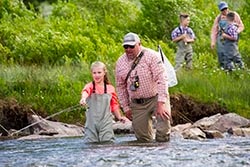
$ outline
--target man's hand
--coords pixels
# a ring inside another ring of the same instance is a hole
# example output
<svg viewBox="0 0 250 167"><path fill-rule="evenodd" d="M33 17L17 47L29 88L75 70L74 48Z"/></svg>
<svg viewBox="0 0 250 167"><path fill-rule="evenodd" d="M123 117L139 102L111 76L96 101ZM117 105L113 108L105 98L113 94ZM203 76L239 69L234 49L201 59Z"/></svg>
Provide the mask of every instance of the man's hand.
<svg viewBox="0 0 250 167"><path fill-rule="evenodd" d="M165 105L166 104L162 102L158 102L157 106L156 115L161 117L163 120L168 119L170 120L171 116L171 115L170 111L167 111L167 109Z"/></svg>

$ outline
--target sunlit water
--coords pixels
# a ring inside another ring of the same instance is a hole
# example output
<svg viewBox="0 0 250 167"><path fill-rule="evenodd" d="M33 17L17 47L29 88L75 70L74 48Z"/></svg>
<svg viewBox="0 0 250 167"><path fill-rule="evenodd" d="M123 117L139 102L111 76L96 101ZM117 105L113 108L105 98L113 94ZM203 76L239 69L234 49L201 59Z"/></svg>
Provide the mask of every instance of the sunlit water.
<svg viewBox="0 0 250 167"><path fill-rule="evenodd" d="M33 166L50 167L73 166L94 167L124 167L122 166L131 167L195 167L208 166L214 167L218 166L225 167L250 167L250 138L240 137L228 137L221 139L211 139L202 141L182 139L173 137L169 143L161 143L145 144L139 143L137 144L128 142L135 140L134 135L127 135L125 136L117 136L115 144L85 144L83 138L68 138L33 140L10 140L0 141L0 166L8 167L12 166L19 167L29 167Z"/></svg>

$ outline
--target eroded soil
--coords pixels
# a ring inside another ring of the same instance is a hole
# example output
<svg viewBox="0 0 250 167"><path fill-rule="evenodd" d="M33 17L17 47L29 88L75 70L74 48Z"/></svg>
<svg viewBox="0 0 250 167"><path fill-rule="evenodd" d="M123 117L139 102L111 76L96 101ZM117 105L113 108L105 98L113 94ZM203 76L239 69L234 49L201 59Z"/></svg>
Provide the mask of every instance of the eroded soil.
<svg viewBox="0 0 250 167"><path fill-rule="evenodd" d="M195 100L190 97L183 95L179 94L177 95L171 95L172 117L172 125L181 124L189 122L192 123L202 118L214 115L218 113L224 114L229 112L224 108L215 103L211 104L206 104L199 102ZM20 104L15 100L3 101L5 100L0 100L0 133L3 136L7 136L8 134L6 130L14 129L18 130L28 125L28 115L35 113L43 117L47 116L42 112L36 111L31 107Z"/></svg>

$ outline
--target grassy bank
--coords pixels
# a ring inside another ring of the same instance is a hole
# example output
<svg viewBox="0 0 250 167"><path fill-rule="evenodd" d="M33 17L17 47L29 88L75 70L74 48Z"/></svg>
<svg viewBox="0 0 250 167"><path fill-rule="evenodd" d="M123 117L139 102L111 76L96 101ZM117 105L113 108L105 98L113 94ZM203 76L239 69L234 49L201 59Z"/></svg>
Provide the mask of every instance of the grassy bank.
<svg viewBox="0 0 250 167"><path fill-rule="evenodd" d="M171 94L180 93L189 95L200 101L207 102L216 102L223 106L227 107L229 111L235 112L250 119L250 92L248 88L250 83L249 70L238 71L228 74L217 68L217 60L215 52L210 50L210 31L215 18L219 13L216 0L203 1L197 0L191 1L183 0L177 1L161 0L149 0L123 1L111 0L107 1L87 0L56 1L38 4L31 4L27 7L19 0L1 0L0 5L0 56L0 97L4 99L16 98L19 103L31 105L34 109L43 111L49 115L75 105L79 103L81 88L92 79L89 72L89 64L94 61L99 60L106 63L110 72L110 77L114 85L114 64L123 50L121 45L124 34L130 31L140 34L142 45L156 50L159 43L168 57L173 64L177 45L171 41L170 36L172 30L179 25L178 14L187 11L191 17L190 27L194 30L197 37L193 45L194 53L194 70L190 71L181 70L178 74L179 84L169 90ZM249 22L250 4L247 0L234 1L230 0L229 7L240 14L245 26L249 27ZM250 63L249 28L245 29L240 35L239 46L241 54L247 69ZM76 111L59 115L58 119L67 122L84 122L84 110Z"/></svg>
<svg viewBox="0 0 250 167"><path fill-rule="evenodd" d="M77 104L79 103L81 90L85 84L91 80L88 64L84 64L76 66L59 66L55 67L45 66L0 66L0 92L1 98L9 99L14 98L20 103L30 105L37 110L45 112L50 115ZM188 71L182 70L177 74L179 82L178 85L170 89L170 94L181 93L191 96L200 101L205 102L216 102L225 107L230 111L237 113L245 117L250 118L250 95L249 88L250 80L249 76L250 72L246 70L244 71L235 71L230 74L228 74L216 68L209 70L206 68L202 69L196 69L192 71ZM60 114L57 118L62 121L71 123L84 122L84 109L80 109L75 111ZM109 66L110 76L114 84L113 66Z"/></svg>
<svg viewBox="0 0 250 167"><path fill-rule="evenodd" d="M72 106L78 104L81 90L83 86L86 82L90 80L89 72L87 64L82 66L83 67L77 66L78 67L68 66L63 66L53 68L48 66L44 67L39 66L31 66L27 67L21 66L15 66L5 67L1 66L1 75L0 87L1 97L9 99L14 98L20 103L30 105L35 109L46 113L50 115ZM68 122L79 122L83 121L83 110L68 113L68 112L59 115L58 119Z"/></svg>
<svg viewBox="0 0 250 167"><path fill-rule="evenodd" d="M250 72L246 71L239 70L232 73L226 73L219 69L214 68L214 70L188 71L183 71L178 74L179 81L179 85L173 88L172 92L180 92L191 96L202 102L214 102L218 103L222 106L226 107L230 112L234 112L250 119L250 93L249 88L250 80L249 76Z"/></svg>

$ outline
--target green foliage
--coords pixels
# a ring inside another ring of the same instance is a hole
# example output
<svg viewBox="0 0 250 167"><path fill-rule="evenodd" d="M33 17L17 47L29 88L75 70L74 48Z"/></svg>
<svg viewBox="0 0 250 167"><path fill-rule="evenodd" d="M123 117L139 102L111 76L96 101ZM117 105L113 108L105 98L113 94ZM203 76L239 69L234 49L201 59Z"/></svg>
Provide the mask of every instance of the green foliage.
<svg viewBox="0 0 250 167"><path fill-rule="evenodd" d="M2 58L1 63L10 63L15 62L21 64L42 64L61 65L70 59L71 63L78 63L82 61L106 60L112 56L112 61L115 61L121 51L120 45L123 35L130 31L138 33L146 40L164 41L170 48L175 49L175 44L171 42L170 35L172 30L179 25L178 15L182 12L189 13L191 18L190 26L194 31L197 37L193 46L195 53L198 57L205 54L211 54L210 45L210 32L215 16L219 13L217 3L198 0L194 0L190 1L186 0L146 0L130 1L112 0L108 1L100 0L93 1L85 0L58 1L57 3L44 4L40 11L28 10L22 2L17 0L10 1L4 0L0 2L1 12L0 38ZM248 17L249 9L249 2L241 0L236 2L230 2L231 6L237 11L241 12L243 20ZM249 48L246 44L249 28L241 34L240 48L244 59L249 63ZM43 15L45 10L51 10L50 14ZM245 22L247 28L249 23ZM30 5L34 4L29 1Z"/></svg>
<svg viewBox="0 0 250 167"><path fill-rule="evenodd" d="M24 3L20 0L0 0L0 7L0 80L0 94L1 98L13 97L26 104L31 104L37 109L43 110L50 114L78 103L81 90L84 84L91 80L88 66L94 61L99 60L105 62L109 70L112 83L114 84L114 70L116 59L124 52L121 46L123 35L130 31L138 33L144 46L157 50L157 46L160 44L166 56L174 64L176 44L171 42L170 35L173 29L179 25L178 15L183 12L189 14L191 19L190 27L194 30L197 38L193 45L194 51L194 71L190 72L182 71L178 76L180 84L169 91L184 93L205 101L216 101L234 111L249 117L249 104L249 96L247 88L249 84L249 71L236 71L229 75L217 69L217 57L215 51L210 50L210 32L214 19L219 13L217 5L218 1L210 0L206 1L200 0L108 0L50 0L46 3L36 4L42 0L32 1L28 0ZM250 63L250 49L248 45L250 31L249 27L250 1L242 0L238 1L228 0L230 9L237 11L240 15L245 25L245 29L241 34L239 44L240 51L247 68ZM74 112L74 114L63 114L61 119L69 121L83 119L83 112Z"/></svg>
<svg viewBox="0 0 250 167"><path fill-rule="evenodd" d="M22 2L23 1L15 0L10 0L12 1L6 0L1 0L0 3L0 18L3 19L13 19L17 17L27 17L34 14L31 13L33 12L28 10L27 10L25 6Z"/></svg>
<svg viewBox="0 0 250 167"><path fill-rule="evenodd" d="M150 38L155 39L165 40L166 42L166 39L170 40L170 35L172 30L179 25L179 21L178 17L180 13L187 13L187 11L191 11L192 7L192 1L188 0L141 0L142 8L141 6L142 13L142 17L140 17L138 26L140 30L140 34L146 35Z"/></svg>
<svg viewBox="0 0 250 167"><path fill-rule="evenodd" d="M0 84L1 87L0 92L0 97L3 98L9 97L10 98L15 98L22 103L31 105L34 109L39 110L45 112L49 115L60 111L67 108L78 104L81 96L81 91L83 87L87 82L91 81L91 78L88 65L84 64L76 67L70 66L53 67L47 66L40 67L38 66L26 66L28 67L20 66L1 66L0 79L1 77ZM74 120L70 119L65 115L66 113L61 114L59 118L69 122L77 121L81 122L84 121L84 115L83 110L79 110L72 113L70 113L74 116Z"/></svg>
<svg viewBox="0 0 250 167"><path fill-rule="evenodd" d="M9 61L13 61L22 64L50 64L55 65L60 64L64 64L67 59L72 59L72 63L79 63L81 60L91 62L95 60L107 60L107 57L114 54L119 55L121 47L117 51L117 40L120 44L124 29L128 29L126 27L133 26L133 21L131 24L127 24L127 20L122 18L126 17L126 11L134 11L137 9L127 2L121 6L117 4L120 1L109 1L103 4L102 8L100 9L101 2L89 1L85 3L86 7L78 8L76 4L63 2L61 2L54 4L52 14L48 17L44 17L35 13L33 14L34 18L28 17L23 17L19 16L15 19L3 19L0 32L0 37L3 47L7 47L11 52L4 53L4 57ZM132 20L136 20L136 13L134 12L129 19ZM98 9L98 11L92 10L90 9ZM119 18L117 12L119 10ZM113 8L108 7L113 5ZM110 13L116 13L114 14L110 15Z"/></svg>

